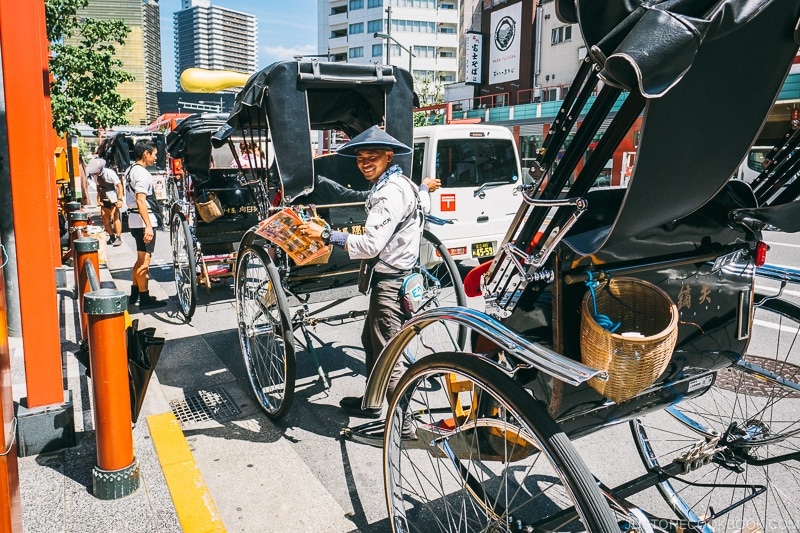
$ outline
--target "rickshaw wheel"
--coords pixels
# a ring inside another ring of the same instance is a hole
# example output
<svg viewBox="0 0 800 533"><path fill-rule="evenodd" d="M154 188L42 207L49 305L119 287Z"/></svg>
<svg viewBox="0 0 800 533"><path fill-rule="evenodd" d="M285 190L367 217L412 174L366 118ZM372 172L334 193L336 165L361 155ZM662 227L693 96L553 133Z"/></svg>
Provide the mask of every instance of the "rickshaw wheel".
<svg viewBox="0 0 800 533"><path fill-rule="evenodd" d="M717 372L708 391L700 396L683 401L663 412L630 422L635 442L645 466L659 468L692 449L698 464L707 463L686 475L660 483L657 488L685 521L700 521L752 495L754 486L766 487L764 493L713 519L713 527L695 526L691 531L717 531L762 530L800 531L800 469L797 462L800 449L800 391L776 381L753 376L732 366ZM770 299L755 308L750 343L743 360L775 374L791 385L800 386L800 308L784 300ZM702 456L699 445L716 439L720 441ZM714 488L693 486L686 482L711 484ZM756 301L760 301L764 295L756 295Z"/></svg>
<svg viewBox="0 0 800 533"><path fill-rule="evenodd" d="M180 309L187 321L191 319L196 309L197 289L196 257L194 251L194 240L187 222L180 213L174 213L171 224L171 236L173 256L173 269L176 286L176 295Z"/></svg>
<svg viewBox="0 0 800 533"><path fill-rule="evenodd" d="M294 394L295 382L295 355L294 340L289 312L289 305L280 283L279 273L265 249L259 246L243 246L239 252L235 277L235 289L239 335L244 362L252 388L259 403L270 419L277 420L286 415L290 408Z"/></svg>
<svg viewBox="0 0 800 533"><path fill-rule="evenodd" d="M619 532L620 527L589 470L569 440L547 413L546 407L495 367L476 356L458 352L433 354L417 361L404 375L390 400L383 445L385 490L390 521L395 532L436 531L565 531Z"/></svg>
<svg viewBox="0 0 800 533"><path fill-rule="evenodd" d="M467 300L461 277L455 262L441 241L430 231L424 230L422 237L420 260L426 290L423 298L425 302L419 312L438 307L460 306L467 307ZM431 329L425 334L429 336L435 334L439 341L446 339L448 344L444 345L439 342L428 343L439 351L464 349L467 335L467 329L465 325L442 324L437 328Z"/></svg>

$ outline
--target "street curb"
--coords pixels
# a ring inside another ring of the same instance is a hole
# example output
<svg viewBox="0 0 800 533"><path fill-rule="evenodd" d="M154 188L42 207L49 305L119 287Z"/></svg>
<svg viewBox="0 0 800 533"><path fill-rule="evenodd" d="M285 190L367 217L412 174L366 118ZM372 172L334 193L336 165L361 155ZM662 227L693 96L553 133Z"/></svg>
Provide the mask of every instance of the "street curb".
<svg viewBox="0 0 800 533"><path fill-rule="evenodd" d="M185 533L224 533L226 530L219 513L176 418L172 411L166 413L148 416L147 420L151 436L181 527Z"/></svg>

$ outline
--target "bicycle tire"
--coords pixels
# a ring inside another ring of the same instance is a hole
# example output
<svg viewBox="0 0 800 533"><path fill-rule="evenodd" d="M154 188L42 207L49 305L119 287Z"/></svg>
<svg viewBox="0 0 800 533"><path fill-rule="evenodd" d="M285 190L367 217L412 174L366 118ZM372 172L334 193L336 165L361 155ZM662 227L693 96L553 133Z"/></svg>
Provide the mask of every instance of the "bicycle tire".
<svg viewBox="0 0 800 533"><path fill-rule="evenodd" d="M560 531L580 520L583 530L595 533L618 532L620 528L609 506L588 469L570 441L548 414L545 406L493 365L474 355L453 352L432 354L414 363L401 379L390 401L384 434L383 465L387 506L393 531L406 533L416 531L510 531L512 526L519 531ZM406 411L418 440L402 439ZM465 404L471 407L469 412L461 411Z"/></svg>
<svg viewBox="0 0 800 533"><path fill-rule="evenodd" d="M241 247L238 255L235 277L235 294L240 344L249 381L257 401L270 419L279 420L287 414L292 404L295 387L296 357L288 301L282 288L278 271L265 249L257 245Z"/></svg>
<svg viewBox="0 0 800 533"><path fill-rule="evenodd" d="M671 417L656 414L631 422L631 430L642 461L651 469L663 466L698 442L720 435L720 442L708 464L681 478L694 483L718 483L712 492L709 488L694 488L681 480L667 480L656 486L666 501L674 503L677 516L690 523L689 531L730 531L759 526L765 530L800 531L800 469L796 468L797 458L785 454L796 454L800 448L800 393L773 380L758 378L732 367L716 372L713 383L703 395L685 401L666 410ZM746 361L776 373L796 385L800 384L800 307L782 299L763 299L764 295L757 294L751 331L751 339L744 357ZM748 486L763 485L767 491L714 520L713 528L702 524L703 519L750 494Z"/></svg>
<svg viewBox="0 0 800 533"><path fill-rule="evenodd" d="M197 265L194 247L194 240L188 223L180 213L175 213L170 224L172 248L173 252L173 272L176 285L176 296L178 300L179 308L186 320L190 321L196 309L197 297Z"/></svg>
<svg viewBox="0 0 800 533"><path fill-rule="evenodd" d="M439 295L432 300L432 305L424 305L420 312L433 306L437 307L453 305L467 307L467 300L459 270L455 262L447 249L436 235L426 229L422 234L423 242L427 241L433 248L437 257L442 259L440 263L427 266L423 265L428 274L432 275L439 281L441 286ZM464 349L467 336L467 327L459 324L456 337L457 346L452 349ZM427 275L423 275L427 284L430 280Z"/></svg>

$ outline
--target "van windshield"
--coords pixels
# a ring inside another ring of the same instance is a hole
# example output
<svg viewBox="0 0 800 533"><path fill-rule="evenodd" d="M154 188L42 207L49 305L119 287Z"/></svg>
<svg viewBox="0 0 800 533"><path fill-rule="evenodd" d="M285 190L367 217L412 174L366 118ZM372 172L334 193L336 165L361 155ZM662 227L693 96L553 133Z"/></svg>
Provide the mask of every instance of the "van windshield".
<svg viewBox="0 0 800 533"><path fill-rule="evenodd" d="M506 139L469 138L463 139L439 140L436 150L436 167L437 177L442 181L442 187L477 187L485 183L500 182L516 183L518 179L517 163L513 143ZM423 155L415 153L415 159Z"/></svg>

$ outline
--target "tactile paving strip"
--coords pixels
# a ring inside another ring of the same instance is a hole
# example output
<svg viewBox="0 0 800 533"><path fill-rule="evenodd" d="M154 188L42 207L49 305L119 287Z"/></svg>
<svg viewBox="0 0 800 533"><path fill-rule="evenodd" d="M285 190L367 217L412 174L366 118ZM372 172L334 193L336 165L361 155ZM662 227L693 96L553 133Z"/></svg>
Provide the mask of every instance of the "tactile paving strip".
<svg viewBox="0 0 800 533"><path fill-rule="evenodd" d="M170 407L181 425L185 425L227 418L239 414L240 411L232 401L223 387L216 387L205 390L199 390L195 394L184 399L170 400Z"/></svg>

